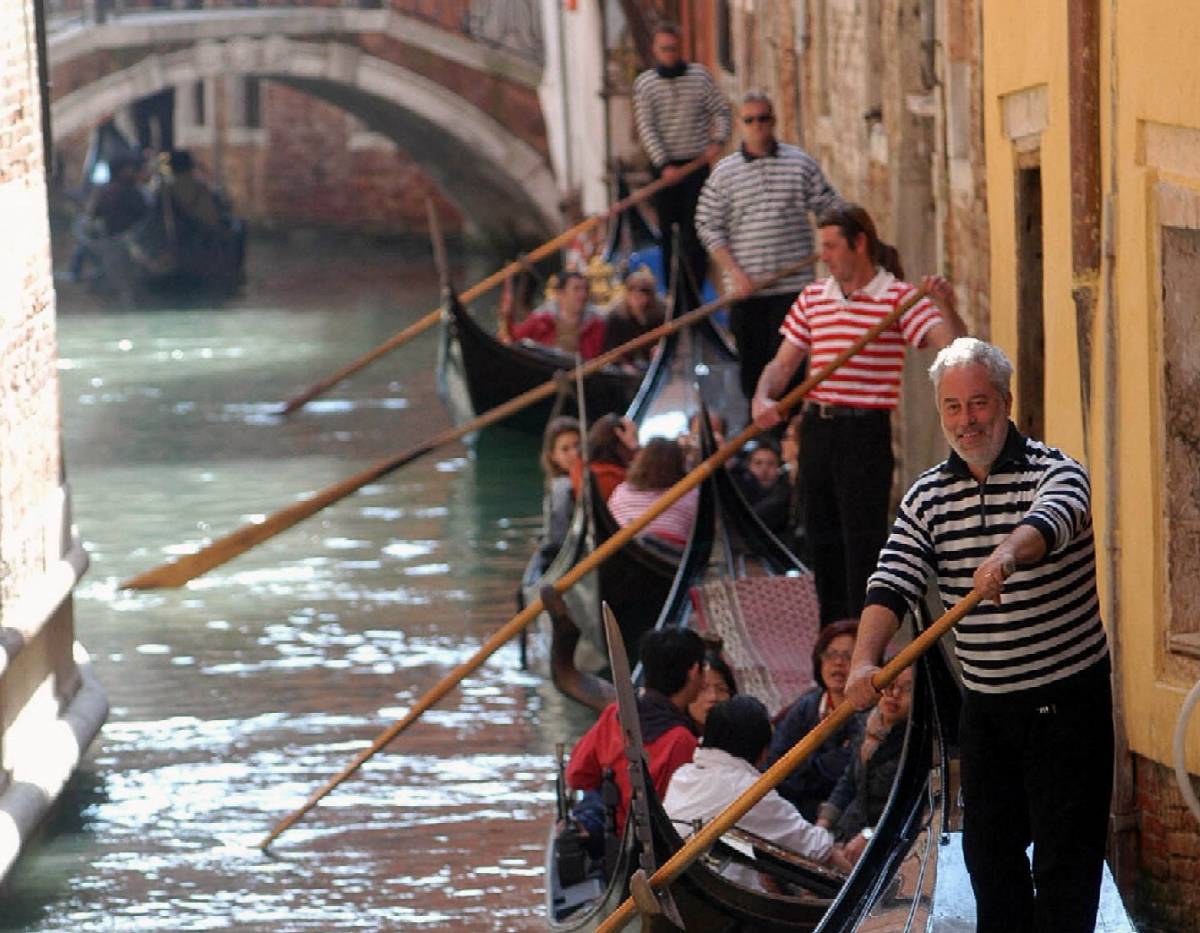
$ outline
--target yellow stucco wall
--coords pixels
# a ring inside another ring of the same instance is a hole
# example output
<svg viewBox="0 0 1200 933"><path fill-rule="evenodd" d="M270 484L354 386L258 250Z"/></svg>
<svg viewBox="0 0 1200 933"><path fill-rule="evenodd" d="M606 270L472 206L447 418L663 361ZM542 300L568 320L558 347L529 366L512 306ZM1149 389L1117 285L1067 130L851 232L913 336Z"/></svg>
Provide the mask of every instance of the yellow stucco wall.
<svg viewBox="0 0 1200 933"><path fill-rule="evenodd" d="M1200 663L1167 650L1164 508L1161 319L1156 182L1166 180L1200 198L1200 133L1188 135L1200 127L1200 4L1179 4L1161 0L1115 0L1101 4L1101 58L1102 181L1113 253L1102 272L1111 273L1115 306L1115 392L1106 375L1105 349L1110 309L1103 289L1093 332L1092 397L1085 434L1072 290L1067 15L1066 4L1027 4L1010 0L989 0L984 7L984 104L992 279L992 335L997 344L1016 355L1016 276L1014 182L1019 150L1037 148L1042 172L1045 340L1045 420L1047 441L1084 460L1092 474L1100 576L1106 621L1118 639L1124 719L1132 750L1161 762L1170 762L1172 733L1185 690L1200 676ZM1200 727L1196 725L1188 749L1188 770L1200 774ZM1116 554L1117 616L1113 618L1113 591L1106 561ZM1116 483L1116 515L1106 514L1110 480ZM1115 423L1115 455L1110 455L1105 423ZM1012 134L1042 127L1034 138ZM1109 402L1116 417L1105 419Z"/></svg>
<svg viewBox="0 0 1200 933"><path fill-rule="evenodd" d="M1106 177L1115 177L1115 289L1119 322L1119 532L1121 542L1120 589L1128 728L1134 750L1160 761L1170 762L1172 735L1183 694L1200 675L1200 664L1167 651L1166 622L1168 611L1164 516L1167 491L1163 477L1162 322L1158 212L1154 184L1165 179L1200 196L1200 64L1196 59L1200 28L1200 6L1155 0L1123 0L1104 30L1116 59L1116 98L1109 95L1103 112L1112 144L1106 151ZM1194 718L1188 754L1189 771L1200 772L1200 724ZM1147 158L1147 127L1152 144Z"/></svg>

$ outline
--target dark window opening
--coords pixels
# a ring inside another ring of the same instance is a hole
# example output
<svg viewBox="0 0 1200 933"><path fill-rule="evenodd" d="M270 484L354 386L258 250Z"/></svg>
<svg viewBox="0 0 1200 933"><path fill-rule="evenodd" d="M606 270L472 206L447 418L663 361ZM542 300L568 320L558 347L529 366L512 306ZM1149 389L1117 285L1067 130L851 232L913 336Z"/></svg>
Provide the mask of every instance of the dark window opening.
<svg viewBox="0 0 1200 933"><path fill-rule="evenodd" d="M1017 279L1017 353L1016 366L1017 426L1025 435L1041 440L1045 435L1044 413L1045 357L1043 282L1043 234L1041 177L1039 164L1017 169L1015 198Z"/></svg>

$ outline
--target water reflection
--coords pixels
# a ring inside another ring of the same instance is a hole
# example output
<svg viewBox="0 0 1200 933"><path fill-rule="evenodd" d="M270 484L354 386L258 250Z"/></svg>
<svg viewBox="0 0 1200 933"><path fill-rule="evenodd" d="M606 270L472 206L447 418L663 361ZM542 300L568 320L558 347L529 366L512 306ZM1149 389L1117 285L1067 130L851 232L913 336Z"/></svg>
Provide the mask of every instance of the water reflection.
<svg viewBox="0 0 1200 933"><path fill-rule="evenodd" d="M423 259L401 263L384 247L322 248L319 262L258 243L247 296L222 310L113 312L69 291L60 295L60 370L69 479L93 566L77 592L77 625L114 707L99 744L72 783L45 841L17 867L0 911L3 928L35 931L429 929L540 930L541 867L553 744L578 733L586 720L538 680L518 669L516 648L502 649L466 684L284 836L270 858L255 848L271 825L305 799L511 615L513 594L537 521L540 498L534 444L503 429L486 435L477 459L454 447L369 487L180 590L129 594L117 589L118 580L186 551L427 436L448 422L434 396L431 337L395 353L293 420L273 414L280 399L375 344L436 304L437 287ZM482 266L457 272L463 283L485 271Z"/></svg>

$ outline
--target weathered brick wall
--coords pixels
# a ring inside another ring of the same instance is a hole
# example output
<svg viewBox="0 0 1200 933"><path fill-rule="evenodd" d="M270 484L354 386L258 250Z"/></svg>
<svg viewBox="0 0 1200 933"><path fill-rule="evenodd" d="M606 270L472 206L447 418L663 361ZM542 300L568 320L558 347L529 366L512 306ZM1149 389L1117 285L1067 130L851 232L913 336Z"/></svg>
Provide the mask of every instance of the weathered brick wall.
<svg viewBox="0 0 1200 933"><path fill-rule="evenodd" d="M461 229L462 218L429 177L408 155L394 148L352 148L353 125L342 110L286 86L268 82L263 86L263 111L267 140L262 148L227 151L225 158L225 187L247 217L262 224L285 227L300 224L386 233L402 233L426 228L425 198L432 198L449 229Z"/></svg>
<svg viewBox="0 0 1200 933"><path fill-rule="evenodd" d="M46 555L43 506L59 485L59 414L54 321L55 310L50 261L33 12L28 0L0 0L0 214L4 219L0 235L0 419L0 604L9 601L40 575L48 560L60 555Z"/></svg>
<svg viewBox="0 0 1200 933"><path fill-rule="evenodd" d="M1184 802L1172 769L1136 755L1135 764L1139 838L1139 872L1136 896L1136 909L1139 919L1144 919L1150 929L1183 933L1200 930L1200 827ZM1200 779L1192 778L1193 787L1200 793Z"/></svg>

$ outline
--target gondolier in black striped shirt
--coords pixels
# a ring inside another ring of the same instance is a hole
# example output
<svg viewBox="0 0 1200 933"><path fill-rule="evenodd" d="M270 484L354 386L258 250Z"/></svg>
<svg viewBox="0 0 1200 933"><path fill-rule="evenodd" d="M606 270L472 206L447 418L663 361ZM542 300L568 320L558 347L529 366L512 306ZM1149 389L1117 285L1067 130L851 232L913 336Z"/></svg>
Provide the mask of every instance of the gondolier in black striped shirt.
<svg viewBox="0 0 1200 933"><path fill-rule="evenodd" d="M782 339L779 329L795 296L814 276L809 268L776 283L768 289L749 297L753 279L770 275L815 253L815 237L809 214L819 215L842 202L816 161L800 147L779 142L774 135L774 111L770 98L762 92L750 92L743 97L739 110L743 140L740 149L720 161L702 190L696 214L697 235L724 272L727 290L742 297L731 308L731 324L740 358L741 387L748 400L753 397L761 372L776 354ZM794 383L803 378L803 371L794 373Z"/></svg>
<svg viewBox="0 0 1200 933"><path fill-rule="evenodd" d="M1061 451L1021 435L1010 421L1012 365L998 348L966 336L943 348L930 370L944 433L953 451L948 459L919 477L902 500L893 529L870 581L846 695L862 709L877 699L870 678L900 619L922 596L933 575L947 604L978 588L985 598L959 625L955 645L966 689L961 721L964 851L977 902L977 931L1091 932L1095 927L1112 781L1113 734L1109 655L1097 597L1089 478L1083 467ZM1032 874L1025 849L1033 842Z"/></svg>
<svg viewBox="0 0 1200 933"><path fill-rule="evenodd" d="M656 27L651 44L655 65L638 76L633 87L634 116L639 137L657 175L670 181L678 177L680 167L704 153L710 162L718 157L731 134L730 106L705 67L682 60L679 29L666 21ZM678 224L683 255L698 286L704 281L708 259L697 238L694 223L697 199L708 175L707 165L659 192L654 201L662 235L664 281L669 282L673 252L672 229Z"/></svg>

